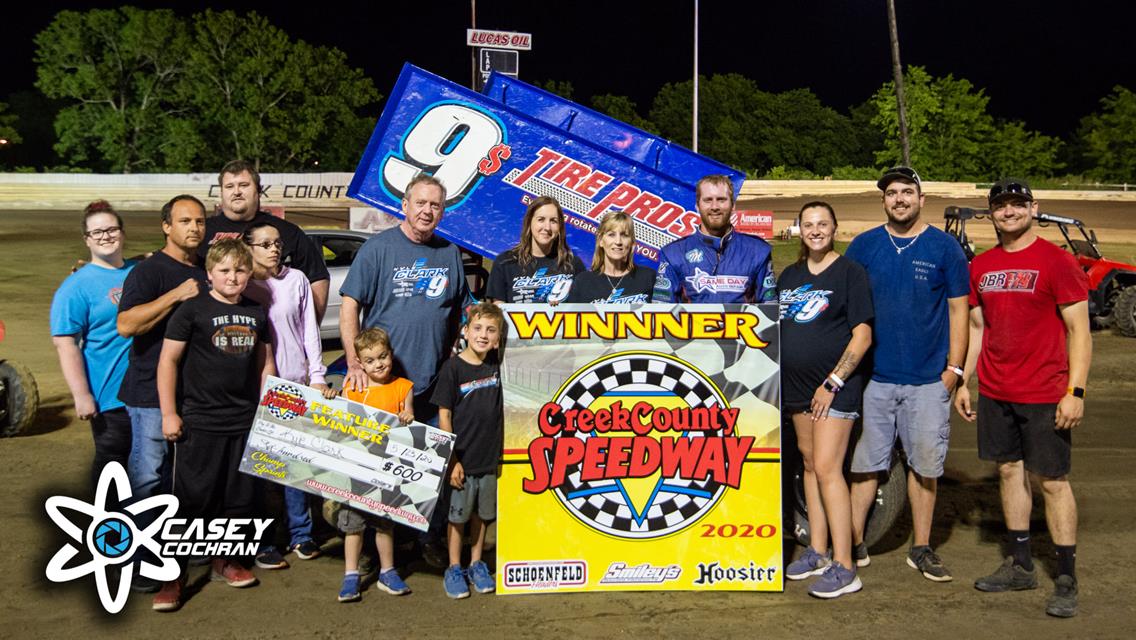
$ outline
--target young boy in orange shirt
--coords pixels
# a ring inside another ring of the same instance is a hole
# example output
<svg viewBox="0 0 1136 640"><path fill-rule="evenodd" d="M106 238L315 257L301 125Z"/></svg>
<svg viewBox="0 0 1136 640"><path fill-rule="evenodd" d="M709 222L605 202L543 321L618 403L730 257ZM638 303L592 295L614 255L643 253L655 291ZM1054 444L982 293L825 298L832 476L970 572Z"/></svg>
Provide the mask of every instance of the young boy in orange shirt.
<svg viewBox="0 0 1136 640"><path fill-rule="evenodd" d="M389 334L381 328L375 327L360 332L353 341L357 358L369 380L368 386L360 391L344 389L344 398L397 415L404 425L413 421L413 382L393 374L394 363ZM375 529L376 541L380 562L380 572L375 587L393 595L410 594L410 590L394 568L393 524L390 520L345 505L338 511L337 526L345 535L344 540L345 575L338 598L339 602L352 602L360 600L358 565L363 545L363 532L369 526Z"/></svg>

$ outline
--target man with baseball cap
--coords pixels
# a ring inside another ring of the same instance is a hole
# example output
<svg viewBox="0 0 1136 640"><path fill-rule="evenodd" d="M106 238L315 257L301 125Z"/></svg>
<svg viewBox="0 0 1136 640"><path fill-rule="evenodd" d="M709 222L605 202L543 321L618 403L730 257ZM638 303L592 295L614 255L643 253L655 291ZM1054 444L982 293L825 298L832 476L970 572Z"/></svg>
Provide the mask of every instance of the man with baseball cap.
<svg viewBox="0 0 1136 640"><path fill-rule="evenodd" d="M1035 589L1038 585L1030 548L1031 479L1041 487L1049 531L1057 552L1058 578L1045 612L1056 617L1071 617L1077 613L1077 581L1075 575L1077 511L1068 476L1071 464L1071 430L1080 424L1084 409L1085 386L1091 359L1087 277L1072 255L1037 235L1032 225L1039 208L1027 183L1014 178L996 181L989 193L989 210L999 237L999 245L975 257L971 265L970 340L963 379L954 403L963 419L978 423L979 458L997 462L1004 519L1007 527L1007 557L994 573L976 580L975 588L989 592ZM965 381L978 369L979 395L976 416Z"/></svg>
<svg viewBox="0 0 1136 640"><path fill-rule="evenodd" d="M957 240L919 219L924 201L919 175L910 167L900 166L888 169L878 181L887 222L854 238L845 255L861 264L868 273L875 309L873 371L863 395L863 431L853 454L851 486L854 558L860 568L871 564L863 538L867 514L876 497L879 474L888 470L897 436L901 442L908 461L907 489L912 510L913 543L905 562L928 579L937 582L951 581L952 576L929 543L938 479L943 473L949 437L950 398L962 375L967 346L967 295L969 290L966 258Z"/></svg>

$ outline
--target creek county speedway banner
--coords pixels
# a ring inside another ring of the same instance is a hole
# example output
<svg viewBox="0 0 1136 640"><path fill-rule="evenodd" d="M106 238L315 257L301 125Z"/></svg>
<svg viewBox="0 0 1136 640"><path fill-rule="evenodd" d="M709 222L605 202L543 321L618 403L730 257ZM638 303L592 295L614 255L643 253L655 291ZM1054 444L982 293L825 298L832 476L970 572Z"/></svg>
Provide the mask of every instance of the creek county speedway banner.
<svg viewBox="0 0 1136 640"><path fill-rule="evenodd" d="M600 143L611 141L594 126L578 126L568 131L408 64L403 68L349 187L348 195L400 217L403 192L410 180L420 172L430 173L447 187L446 211L436 233L490 259L518 243L524 210L533 196L555 196L567 213L567 243L585 262L593 255L595 230L604 213L620 209L633 218L637 237L636 262L652 266L657 262L659 249L674 239L691 234L701 221L695 207L694 182L665 173ZM686 175L722 172L720 164L688 152L685 156ZM706 170L691 167L699 159ZM732 175L740 189L741 175ZM593 113L591 120L607 118Z"/></svg>
<svg viewBox="0 0 1136 640"><path fill-rule="evenodd" d="M739 193L745 177L744 173L664 139L542 89L506 75L494 72L490 77L482 93L509 108L593 142L601 147L656 170L681 182L693 185L702 177L709 174L727 175L733 182L735 193Z"/></svg>
<svg viewBox="0 0 1136 640"><path fill-rule="evenodd" d="M263 387L260 402L241 462L239 471L337 501L423 531L427 530L439 493L454 441L454 435L417 422L402 426L395 415L342 398L327 400L316 389L270 376Z"/></svg>
<svg viewBox="0 0 1136 640"><path fill-rule="evenodd" d="M708 305L572 306L504 305L509 330L502 365L505 417L503 466L498 486L497 589L504 594L561 591L634 590L782 590L778 305Z"/></svg>

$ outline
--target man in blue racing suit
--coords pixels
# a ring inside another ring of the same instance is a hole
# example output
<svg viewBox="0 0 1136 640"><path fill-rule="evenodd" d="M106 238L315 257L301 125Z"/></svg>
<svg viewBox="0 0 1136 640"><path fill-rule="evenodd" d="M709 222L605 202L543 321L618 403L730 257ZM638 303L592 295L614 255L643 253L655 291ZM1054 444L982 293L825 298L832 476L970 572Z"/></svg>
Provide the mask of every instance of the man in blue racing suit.
<svg viewBox="0 0 1136 640"><path fill-rule="evenodd" d="M735 201L732 182L724 175L708 175L699 180L696 186L696 202L702 223L693 234L670 243L661 250L653 301L659 302L710 303L744 303L769 302L777 299L769 244L762 239L735 231L730 223Z"/></svg>

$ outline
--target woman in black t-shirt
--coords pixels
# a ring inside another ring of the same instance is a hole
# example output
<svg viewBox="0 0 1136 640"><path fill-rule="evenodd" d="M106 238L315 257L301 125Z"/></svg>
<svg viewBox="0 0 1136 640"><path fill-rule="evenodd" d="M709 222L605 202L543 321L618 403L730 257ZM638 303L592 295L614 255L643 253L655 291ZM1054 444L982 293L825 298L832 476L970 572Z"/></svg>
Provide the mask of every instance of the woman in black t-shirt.
<svg viewBox="0 0 1136 640"><path fill-rule="evenodd" d="M786 568L786 577L792 580L823 574L810 588L810 594L830 599L862 588L852 557L851 507L848 487L843 474L843 464L854 420L858 417L865 372L859 364L871 343L872 304L866 271L856 263L835 253L834 244L837 221L831 206L823 202L809 202L800 211L801 249L797 262L784 270L778 280L782 345L782 410L791 415L805 468L804 483L810 528L810 547ZM832 542L832 563L825 557L829 536Z"/></svg>
<svg viewBox="0 0 1136 640"><path fill-rule="evenodd" d="M591 270L577 275L567 302L582 303L627 304L651 302L656 275L656 270L635 265L633 259L635 243L634 227L631 218L623 212L613 212L604 217L596 233L596 244Z"/></svg>
<svg viewBox="0 0 1136 640"><path fill-rule="evenodd" d="M574 275L584 270L584 264L569 250L566 241L564 212L556 199L548 196L539 196L530 203L523 219L520 243L495 259L489 277L486 296L491 301L511 303L558 303L566 300L572 285Z"/></svg>

